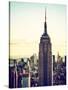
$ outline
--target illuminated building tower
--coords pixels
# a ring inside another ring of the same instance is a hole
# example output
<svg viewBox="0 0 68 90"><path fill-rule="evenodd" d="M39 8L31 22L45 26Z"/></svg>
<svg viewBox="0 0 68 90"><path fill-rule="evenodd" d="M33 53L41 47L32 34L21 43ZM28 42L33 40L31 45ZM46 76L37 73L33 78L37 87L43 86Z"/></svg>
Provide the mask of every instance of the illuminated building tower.
<svg viewBox="0 0 68 90"><path fill-rule="evenodd" d="M50 38L47 32L47 28L46 17L46 11L45 13L45 19L44 28L44 32L41 38L40 37L39 51L39 73L38 71L39 77L39 86L51 86L52 84L52 56L51 43Z"/></svg>

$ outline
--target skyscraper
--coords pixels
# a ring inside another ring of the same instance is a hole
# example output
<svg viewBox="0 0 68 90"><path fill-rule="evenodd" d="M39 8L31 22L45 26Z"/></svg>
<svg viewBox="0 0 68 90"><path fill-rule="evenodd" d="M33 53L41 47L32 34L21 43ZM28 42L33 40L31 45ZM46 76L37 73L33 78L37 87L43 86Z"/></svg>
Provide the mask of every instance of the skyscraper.
<svg viewBox="0 0 68 90"><path fill-rule="evenodd" d="M47 32L47 28L46 17L46 11L45 14L45 19L44 28L44 32L40 39L39 50L39 73L38 71L39 75L39 86L48 86L52 85L52 57L51 44L50 38Z"/></svg>

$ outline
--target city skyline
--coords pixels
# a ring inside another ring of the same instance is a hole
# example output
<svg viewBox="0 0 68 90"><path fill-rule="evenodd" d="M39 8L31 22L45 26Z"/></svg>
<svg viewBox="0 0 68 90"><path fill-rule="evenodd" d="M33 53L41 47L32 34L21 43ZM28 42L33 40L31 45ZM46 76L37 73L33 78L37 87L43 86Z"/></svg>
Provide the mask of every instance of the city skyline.
<svg viewBox="0 0 68 90"><path fill-rule="evenodd" d="M47 4L30 3L18 2L19 3L15 2L11 2L10 5L10 57L14 58L21 57L28 57L35 53L38 55L40 38L44 31L44 27L45 15L45 7L46 9L47 26L47 31L51 39L52 47L52 54L58 55L57 54L58 51L60 55L63 56L66 54L66 42L65 44L66 40L66 6L64 5Z"/></svg>

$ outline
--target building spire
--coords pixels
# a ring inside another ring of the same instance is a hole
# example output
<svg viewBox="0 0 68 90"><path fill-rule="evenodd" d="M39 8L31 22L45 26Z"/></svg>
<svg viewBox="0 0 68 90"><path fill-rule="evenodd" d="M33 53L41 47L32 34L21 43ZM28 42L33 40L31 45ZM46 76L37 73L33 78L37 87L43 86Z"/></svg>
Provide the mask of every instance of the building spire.
<svg viewBox="0 0 68 90"><path fill-rule="evenodd" d="M47 29L46 18L46 8L45 10L45 18L44 29L44 33L47 34Z"/></svg>
<svg viewBox="0 0 68 90"><path fill-rule="evenodd" d="M46 21L46 8L45 10L45 23Z"/></svg>

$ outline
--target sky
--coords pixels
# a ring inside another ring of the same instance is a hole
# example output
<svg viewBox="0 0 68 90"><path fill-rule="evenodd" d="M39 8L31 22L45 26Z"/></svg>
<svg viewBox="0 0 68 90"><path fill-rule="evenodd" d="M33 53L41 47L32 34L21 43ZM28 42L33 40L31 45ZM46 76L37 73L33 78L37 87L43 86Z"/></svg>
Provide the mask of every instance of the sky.
<svg viewBox="0 0 68 90"><path fill-rule="evenodd" d="M10 58L14 58L29 57L35 53L38 55L39 49L40 38L44 32L44 28L45 16L45 8L46 10L46 14L47 28L47 32L51 39L52 47L52 55L57 55L58 51L61 56L67 55L66 54L66 31L67 33L66 28L66 6L64 5L57 4L53 4L37 3L33 3L17 2L11 2L10 5Z"/></svg>

